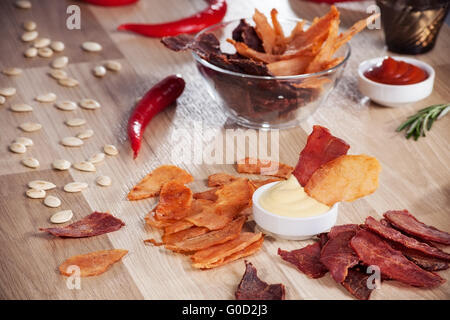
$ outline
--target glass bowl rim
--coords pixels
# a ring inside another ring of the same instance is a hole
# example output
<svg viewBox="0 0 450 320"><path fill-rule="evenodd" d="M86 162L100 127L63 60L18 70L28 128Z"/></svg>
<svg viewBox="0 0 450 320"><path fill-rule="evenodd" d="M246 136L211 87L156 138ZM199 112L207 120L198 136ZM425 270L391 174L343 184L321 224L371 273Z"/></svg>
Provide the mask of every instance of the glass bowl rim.
<svg viewBox="0 0 450 320"><path fill-rule="evenodd" d="M340 63L333 67L328 69L313 73L307 73L298 75L278 76L262 76L254 75L232 71L222 68L213 64L202 58L196 53L192 50L192 55L196 61L207 67L216 71L230 75L246 78L256 79L271 80L290 80L301 79L320 76L326 75L332 73L341 67L346 63L349 58L351 54L351 48L348 42L344 44L346 50L344 59ZM212 30L222 27L234 22L238 22L242 19L232 19L234 20L223 21L206 28L199 32L195 35L194 39L196 39L202 34L207 33ZM305 21L307 25L311 25L311 22L307 20L291 18L285 19L278 19L281 21L288 21L298 23L296 22ZM246 20L251 19L248 17L246 18L241 18Z"/></svg>

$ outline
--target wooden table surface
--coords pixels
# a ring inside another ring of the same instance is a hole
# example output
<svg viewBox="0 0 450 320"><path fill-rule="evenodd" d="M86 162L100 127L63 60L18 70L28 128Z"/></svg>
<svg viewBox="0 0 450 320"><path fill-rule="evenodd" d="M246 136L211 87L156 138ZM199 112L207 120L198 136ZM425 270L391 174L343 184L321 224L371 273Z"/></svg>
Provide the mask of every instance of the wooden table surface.
<svg viewBox="0 0 450 320"><path fill-rule="evenodd" d="M197 180L192 186L195 191L206 189L205 180L209 174L222 171L236 173L232 164L217 165L177 162L172 155L174 144L173 134L198 124L223 132L227 128L235 128L221 109L208 94L189 53L174 53L164 48L159 41L115 30L118 24L124 22L160 22L185 16L205 7L205 1L186 0L142 1L135 5L121 8L94 7L77 2L81 9L81 30L69 30L65 27L66 9L74 1L34 0L32 10L16 9L11 1L0 1L0 68L19 67L24 69L23 75L15 77L0 76L0 87L16 87L17 94L0 107L0 299L233 299L235 289L244 271L243 260L208 271L195 270L190 266L189 259L157 247L145 246L142 241L156 233L145 227L143 217L156 203L155 198L129 203L125 195L137 181L154 168L162 164L174 163L188 170ZM338 223L362 223L369 214L379 219L385 210L406 208L424 222L449 231L450 183L449 161L450 116L438 121L426 138L408 142L402 134L395 133L395 128L409 115L424 106L450 101L450 28L444 25L434 51L417 57L431 64L436 69L436 80L433 94L425 100L405 108L386 108L374 105L362 97L356 87L356 68L361 61L386 54L382 32L378 30L364 31L351 41L352 54L343 78L321 108L298 128L279 131L279 152L281 161L294 166L313 124L322 124L349 143L353 154L365 153L377 157L383 166L379 189L372 195L354 202L341 204ZM268 237L260 252L249 258L265 282L286 284L286 299L353 299L350 295L328 275L318 280L311 280L276 256L276 248L291 249L302 247L310 242L281 241ZM175 73L181 73L188 85L176 105L153 120L146 133L141 153L137 161L133 160L125 129L127 117L137 98L163 77ZM126 227L116 232L87 239L60 239L38 232L38 228L50 226L49 216L60 209L72 209L76 220L94 211L108 211L126 222ZM30 19L36 21L40 35L65 42L66 48L63 54L71 58L67 71L81 83L75 88L61 87L47 75L50 59L41 58L27 59L22 55L27 45L20 41L21 23ZM122 248L130 251L126 257L101 276L82 279L80 291L67 289L65 277L58 274L57 265L72 255L110 248ZM266 14L275 4L281 16L311 19L326 12L329 6L299 1L246 1L230 0L225 20L251 16L255 6ZM372 299L450 299L450 285L449 281L434 290L417 289L394 282L386 282L372 294ZM53 159L65 158L73 162L84 160L101 149L106 142L118 146L120 154L97 166L97 173L85 173L74 170L60 172L50 169ZM36 95L50 91L57 94L58 100L67 99L78 101L83 98L97 99L103 106L95 111L79 109L70 113L58 110L51 104L40 104L33 100ZM48 193L62 198L62 208L49 209L40 201L25 198L26 184L35 178L54 182L59 188ZM65 127L64 121L74 116L86 118L87 124L82 128L92 128L96 133L80 148L66 148L59 144L60 138L78 133L81 129ZM372 1L359 3L339 4L344 29L366 15L365 10ZM108 58L122 62L123 68L119 74L108 73L104 79L95 78L91 72L93 67ZM8 146L18 135L33 138L34 144L23 156L8 151ZM91 186L82 193L70 194L63 191L61 186L70 181L86 181ZM22 133L17 126L26 121L39 121L44 129L34 133ZM105 50L99 53L82 52L81 43L89 40L100 42ZM35 111L25 114L12 113L9 108L13 103L30 103ZM36 157L41 163L40 169L29 169L19 163L26 156ZM112 176L113 186L104 188L95 185L95 179L99 174ZM450 279L450 271L439 272L443 278Z"/></svg>

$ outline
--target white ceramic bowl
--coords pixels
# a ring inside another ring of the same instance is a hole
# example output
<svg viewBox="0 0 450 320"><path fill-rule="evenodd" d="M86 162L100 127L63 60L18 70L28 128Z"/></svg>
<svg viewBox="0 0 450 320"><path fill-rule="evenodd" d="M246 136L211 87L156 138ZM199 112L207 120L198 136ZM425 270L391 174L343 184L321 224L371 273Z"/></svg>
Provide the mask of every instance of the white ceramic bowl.
<svg viewBox="0 0 450 320"><path fill-rule="evenodd" d="M364 72L383 61L384 57L381 57L364 61L359 65L358 72L358 85L360 92L378 104L390 107L400 107L423 99L429 96L433 90L435 75L435 71L429 64L415 59L404 57L394 56L393 59L407 62L421 68L428 73L428 78L421 82L415 84L405 85L391 85L379 83L373 81L364 76Z"/></svg>
<svg viewBox="0 0 450 320"><path fill-rule="evenodd" d="M274 182L262 186L255 191L252 198L253 210L253 217L256 223L262 232L284 239L291 240L303 240L308 239L320 233L325 232L335 225L338 213L338 203L335 204L329 211L317 216L301 218L295 218L282 216L271 213L260 206L259 201L260 196L268 189L278 182Z"/></svg>

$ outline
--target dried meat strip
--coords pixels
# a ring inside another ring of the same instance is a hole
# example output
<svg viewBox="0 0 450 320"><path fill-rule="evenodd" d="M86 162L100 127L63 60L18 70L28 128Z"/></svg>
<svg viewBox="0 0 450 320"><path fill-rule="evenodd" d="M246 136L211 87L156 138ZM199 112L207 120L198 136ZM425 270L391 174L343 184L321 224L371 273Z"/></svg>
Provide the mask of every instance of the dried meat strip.
<svg viewBox="0 0 450 320"><path fill-rule="evenodd" d="M350 243L353 248L362 262L367 265L374 265L379 267L382 274L390 278L412 286L429 288L441 285L445 280L436 274L422 269L418 266L406 258L401 252L394 249L377 235L367 230L361 230L351 239Z"/></svg>
<svg viewBox="0 0 450 320"><path fill-rule="evenodd" d="M419 251L405 247L402 244L391 241L388 241L392 248L399 251L407 258L423 269L430 271L436 271L445 270L449 268L449 263L443 260L436 258L431 257L426 255Z"/></svg>
<svg viewBox="0 0 450 320"><path fill-rule="evenodd" d="M346 142L332 135L328 129L319 125L315 125L312 132L308 137L307 142L304 148L300 153L299 160L293 172L293 174L298 180L301 185L305 186L315 171L322 165L343 155L345 155L350 147Z"/></svg>
<svg viewBox="0 0 450 320"><path fill-rule="evenodd" d="M320 278L324 276L329 270L320 262L320 256L321 250L320 243L316 242L303 248L291 251L286 251L278 248L278 255L284 260L292 264L299 270L306 275L311 278Z"/></svg>
<svg viewBox="0 0 450 320"><path fill-rule="evenodd" d="M388 211L384 213L384 217L396 228L408 234L426 241L431 241L443 244L450 245L450 233L443 231L439 230L433 226L429 226L425 224L418 220L406 210L400 211Z"/></svg>
<svg viewBox="0 0 450 320"><path fill-rule="evenodd" d="M364 267L360 266L356 266L348 270L348 273L345 279L342 283L342 285L347 291L360 300L368 300L373 290L369 288L367 282L370 276L370 275L365 272Z"/></svg>
<svg viewBox="0 0 450 320"><path fill-rule="evenodd" d="M244 274L240 282L236 291L235 296L237 300L284 300L285 296L285 288L283 284L269 284L263 281L258 277L256 268L249 262L245 261L246 269Z"/></svg>
<svg viewBox="0 0 450 320"><path fill-rule="evenodd" d="M236 41L245 43L248 47L259 52L264 52L264 48L263 48L261 39L258 36L253 26L251 26L247 23L245 19L241 19L239 25L233 30L232 35L232 39Z"/></svg>
<svg viewBox="0 0 450 320"><path fill-rule="evenodd" d="M335 281L341 283L344 281L348 273L348 269L358 264L359 258L349 244L352 237L356 234L355 231L347 231L337 234L334 238L330 238L321 251L320 257L320 261L329 271Z"/></svg>
<svg viewBox="0 0 450 320"><path fill-rule="evenodd" d="M330 231L327 235L329 237L327 238L332 238L336 237L339 233L352 231L356 233L360 228L361 227L357 224L343 224L345 225L340 225L332 227Z"/></svg>
<svg viewBox="0 0 450 320"><path fill-rule="evenodd" d="M432 257L441 259L446 261L450 261L450 254L446 253L435 247L432 247L425 243L420 242L413 238L409 237L394 229L389 227L384 226L382 223L369 216L365 221L365 225L368 229L384 238L388 239L392 241L397 242L408 248L416 250L422 252L424 255Z"/></svg>
<svg viewBox="0 0 450 320"><path fill-rule="evenodd" d="M96 236L118 230L126 224L121 220L108 213L95 212L80 220L69 225L63 227L51 228L41 228L38 230L42 231L47 232L55 236L61 237L76 238Z"/></svg>

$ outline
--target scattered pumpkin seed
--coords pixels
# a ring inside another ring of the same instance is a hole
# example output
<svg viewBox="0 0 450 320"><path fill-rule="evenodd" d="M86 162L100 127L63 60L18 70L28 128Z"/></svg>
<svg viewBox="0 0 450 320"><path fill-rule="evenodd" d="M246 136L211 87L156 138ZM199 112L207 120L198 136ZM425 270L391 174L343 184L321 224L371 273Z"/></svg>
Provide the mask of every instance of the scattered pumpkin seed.
<svg viewBox="0 0 450 320"><path fill-rule="evenodd" d="M46 205L48 207L55 208L60 206L61 205L61 201L58 197L50 195L46 197L45 197L44 201L44 205Z"/></svg>
<svg viewBox="0 0 450 320"><path fill-rule="evenodd" d="M32 132L40 130L42 127L42 125L38 123L32 122L26 122L19 125L19 127L20 129L26 132Z"/></svg>
<svg viewBox="0 0 450 320"><path fill-rule="evenodd" d="M108 176L100 176L96 178L96 183L101 186L110 186L112 182L111 178Z"/></svg>
<svg viewBox="0 0 450 320"><path fill-rule="evenodd" d="M88 129L84 131L83 131L79 133L78 133L76 137L80 139L87 139L93 136L94 132L92 129Z"/></svg>
<svg viewBox="0 0 450 320"><path fill-rule="evenodd" d="M54 160L52 164L53 168L61 171L66 170L68 170L70 168L71 164L70 162L64 159L56 159L58 160Z"/></svg>
<svg viewBox="0 0 450 320"><path fill-rule="evenodd" d="M25 21L23 24L23 28L27 31L33 31L35 30L37 26L35 22L33 21Z"/></svg>
<svg viewBox="0 0 450 320"><path fill-rule="evenodd" d="M15 153L22 154L26 152L26 148L23 144L15 142L13 142L9 147L10 151L14 152Z"/></svg>
<svg viewBox="0 0 450 320"><path fill-rule="evenodd" d="M35 47L31 47L27 49L26 49L24 53L25 57L30 58L36 57L38 53L38 49L34 48Z"/></svg>
<svg viewBox="0 0 450 320"><path fill-rule="evenodd" d="M50 45L51 41L49 38L37 38L34 42L33 46L38 49L46 47Z"/></svg>
<svg viewBox="0 0 450 320"><path fill-rule="evenodd" d="M30 9L32 6L31 2L27 0L17 0L16 2L15 0L15 5L17 8L24 9Z"/></svg>
<svg viewBox="0 0 450 320"><path fill-rule="evenodd" d="M51 92L43 94L37 96L35 99L37 101L43 103L47 103L54 102L57 98L56 94Z"/></svg>
<svg viewBox="0 0 450 320"><path fill-rule="evenodd" d="M19 68L13 67L5 69L1 72L3 72L3 74L10 76L17 76L21 74L22 74L23 70Z"/></svg>
<svg viewBox="0 0 450 320"><path fill-rule="evenodd" d="M32 31L27 31L22 34L21 39L22 41L26 42L30 42L36 40L38 36L38 32L34 30Z"/></svg>
<svg viewBox="0 0 450 320"><path fill-rule="evenodd" d="M82 44L82 49L89 52L98 52L102 50L102 46L98 43L90 41L88 41L83 43Z"/></svg>
<svg viewBox="0 0 450 320"><path fill-rule="evenodd" d="M10 107L11 111L16 112L29 112L33 111L32 105L31 107L30 105L23 103L19 104L14 104Z"/></svg>
<svg viewBox="0 0 450 320"><path fill-rule="evenodd" d="M119 152L117 148L114 145L108 144L104 146L104 153L108 154L106 155L114 156L118 154Z"/></svg>
<svg viewBox="0 0 450 320"><path fill-rule="evenodd" d="M30 189L26 191L26 196L33 199L38 199L45 198L46 194L45 190L41 189L37 189L31 188Z"/></svg>
<svg viewBox="0 0 450 320"><path fill-rule="evenodd" d="M56 188L56 185L48 181L42 180L33 180L28 183L28 187L32 189L41 190L48 190Z"/></svg>
<svg viewBox="0 0 450 320"><path fill-rule="evenodd" d="M88 161L94 164L96 164L102 162L105 158L105 153L98 153L94 155L89 158Z"/></svg>
<svg viewBox="0 0 450 320"><path fill-rule="evenodd" d="M16 94L16 89L12 87L8 87L4 88L0 88L0 95L5 96L3 97L8 97L12 96Z"/></svg>
<svg viewBox="0 0 450 320"><path fill-rule="evenodd" d="M88 187L88 184L84 182L73 182L66 184L64 187L64 191L71 193L80 192Z"/></svg>
<svg viewBox="0 0 450 320"><path fill-rule="evenodd" d="M6 102L6 98L4 96L0 95L0 105L2 105Z"/></svg>
<svg viewBox="0 0 450 320"><path fill-rule="evenodd" d="M112 61L107 61L105 64L105 66L108 70L116 72L120 71L122 69L122 65L118 61L114 61L110 60Z"/></svg>
<svg viewBox="0 0 450 320"><path fill-rule="evenodd" d="M25 137L19 137L14 140L14 142L23 144L23 145L27 147L32 146L33 146L34 143L33 143L32 139Z"/></svg>
<svg viewBox="0 0 450 320"><path fill-rule="evenodd" d="M74 137L66 137L61 140L61 144L68 147L80 147L82 144L83 146L83 141L81 139Z"/></svg>
<svg viewBox="0 0 450 320"><path fill-rule="evenodd" d="M105 67L101 66L96 66L93 70L93 74L97 77L104 77L106 75L106 71L107 71Z"/></svg>
<svg viewBox="0 0 450 320"><path fill-rule="evenodd" d="M59 224L67 222L71 220L73 216L73 214L72 210L63 210L58 212L57 212L50 217L50 222L55 224Z"/></svg>
<svg viewBox="0 0 450 320"><path fill-rule="evenodd" d="M69 58L66 56L60 56L53 60L51 64L51 67L55 69L60 69L66 67L69 61Z"/></svg>
<svg viewBox="0 0 450 320"><path fill-rule="evenodd" d="M40 57L47 58L51 58L49 57L53 56L53 51L52 49L47 47L43 47L38 49L38 54Z"/></svg>
<svg viewBox="0 0 450 320"><path fill-rule="evenodd" d="M91 172L95 172L96 170L95 165L88 161L82 161L77 163L76 163L72 166L76 169L80 171Z"/></svg>
<svg viewBox="0 0 450 320"><path fill-rule="evenodd" d="M101 106L99 102L93 99L82 99L79 103L82 108L90 110L94 110L100 108Z"/></svg>
<svg viewBox="0 0 450 320"><path fill-rule="evenodd" d="M75 102L68 100L63 100L65 101L60 101L55 103L55 106L59 109L65 111L72 111L76 109L77 108L77 104Z"/></svg>
<svg viewBox="0 0 450 320"><path fill-rule="evenodd" d="M53 78L57 80L68 78L67 72L63 70L54 69L50 71L49 70L49 75Z"/></svg>
<svg viewBox="0 0 450 320"><path fill-rule="evenodd" d="M86 124L86 120L81 118L71 118L73 119L66 120L65 123L67 126L72 127L82 126L82 125Z"/></svg>
<svg viewBox="0 0 450 320"><path fill-rule="evenodd" d="M77 79L66 77L68 78L58 79L58 84L59 84L66 87L75 87L79 85L79 83Z"/></svg>
<svg viewBox="0 0 450 320"><path fill-rule="evenodd" d="M52 41L50 45L50 48L56 52L60 52L64 50L65 48L65 46L63 42L59 41Z"/></svg>
<svg viewBox="0 0 450 320"><path fill-rule="evenodd" d="M29 158L25 158L21 161L24 166L31 168L38 168L40 165L39 161L37 159L30 157Z"/></svg>

